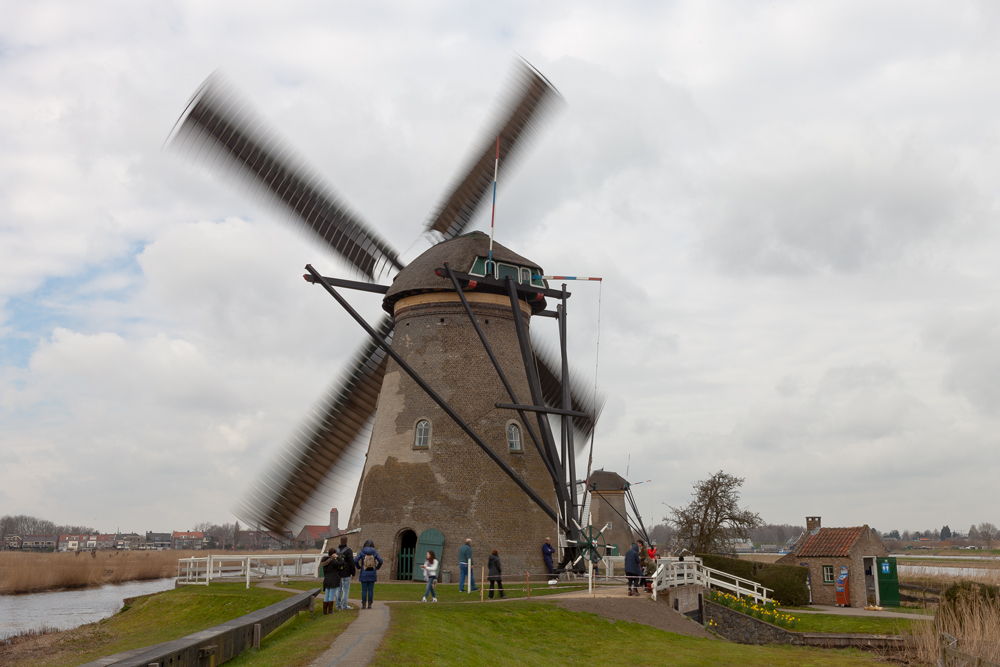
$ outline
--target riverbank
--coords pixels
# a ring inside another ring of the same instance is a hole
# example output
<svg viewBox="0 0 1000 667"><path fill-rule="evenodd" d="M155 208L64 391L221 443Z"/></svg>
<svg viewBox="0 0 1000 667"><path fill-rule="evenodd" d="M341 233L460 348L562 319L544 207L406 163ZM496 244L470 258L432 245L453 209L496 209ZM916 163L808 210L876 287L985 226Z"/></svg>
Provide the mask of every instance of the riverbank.
<svg viewBox="0 0 1000 667"><path fill-rule="evenodd" d="M10 552L0 552L0 594L13 594L28 593L94 586L128 581L157 579L176 576L177 560L200 552L170 551L118 551L39 553Z"/></svg>

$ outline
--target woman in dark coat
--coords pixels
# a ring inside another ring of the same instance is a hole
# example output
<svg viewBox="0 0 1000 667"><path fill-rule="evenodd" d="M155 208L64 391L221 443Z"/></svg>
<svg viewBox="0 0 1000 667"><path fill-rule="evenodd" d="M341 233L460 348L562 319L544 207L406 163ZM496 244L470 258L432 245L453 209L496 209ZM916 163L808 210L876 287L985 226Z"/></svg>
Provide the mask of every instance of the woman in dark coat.
<svg viewBox="0 0 1000 667"><path fill-rule="evenodd" d="M330 549L326 558L320 561L320 565L323 569L323 584L324 592L323 613L326 614L332 613L335 602L335 595L340 588L341 580L341 569L344 565L344 561L342 557L338 555L335 549Z"/></svg>
<svg viewBox="0 0 1000 667"><path fill-rule="evenodd" d="M505 598L502 583L502 570L500 560L497 549L493 549L488 560L488 579L490 583L489 598L493 600L494 594L494 584L496 584L499 590L499 598Z"/></svg>
<svg viewBox="0 0 1000 667"><path fill-rule="evenodd" d="M368 539L355 558L355 564L359 570L359 579L362 591L362 604L361 609L371 609L375 582L377 581L377 570L383 565L383 560L375 549L372 539Z"/></svg>

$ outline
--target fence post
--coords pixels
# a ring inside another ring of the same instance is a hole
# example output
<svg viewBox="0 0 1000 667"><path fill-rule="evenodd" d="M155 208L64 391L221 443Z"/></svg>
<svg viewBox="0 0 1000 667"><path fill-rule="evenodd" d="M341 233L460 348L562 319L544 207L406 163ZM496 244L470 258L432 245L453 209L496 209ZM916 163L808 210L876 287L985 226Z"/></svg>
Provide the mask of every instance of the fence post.
<svg viewBox="0 0 1000 667"><path fill-rule="evenodd" d="M246 581L246 589L249 589L250 585L250 556L248 555L245 560L246 568L245 567Z"/></svg>
<svg viewBox="0 0 1000 667"><path fill-rule="evenodd" d="M526 597L530 599L530 572L526 572L526 576L527 580L526 589L527 593Z"/></svg>
<svg viewBox="0 0 1000 667"><path fill-rule="evenodd" d="M253 625L253 642L252 646L256 649L260 649L262 626L259 622Z"/></svg>

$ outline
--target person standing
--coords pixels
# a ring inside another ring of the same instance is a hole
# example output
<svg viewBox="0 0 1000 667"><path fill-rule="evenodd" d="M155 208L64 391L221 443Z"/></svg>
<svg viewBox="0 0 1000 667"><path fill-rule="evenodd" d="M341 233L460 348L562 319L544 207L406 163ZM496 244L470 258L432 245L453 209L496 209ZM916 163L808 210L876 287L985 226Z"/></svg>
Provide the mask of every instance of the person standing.
<svg viewBox="0 0 1000 667"><path fill-rule="evenodd" d="M432 602L438 602L435 594L434 583L437 577L437 573L439 566L439 562L434 551L427 551L425 563L421 567L424 571L425 578L427 582L427 586L421 602L426 602L429 594Z"/></svg>
<svg viewBox="0 0 1000 667"><path fill-rule="evenodd" d="M626 575L628 579L628 596L639 595L638 590L641 568L639 556L639 547L635 542L625 556L624 565Z"/></svg>
<svg viewBox="0 0 1000 667"><path fill-rule="evenodd" d="M471 567L473 554L472 553L472 539L466 539L465 543L460 547L459 552L460 579L459 584L459 592L465 592L465 583L467 576L469 580L470 591L474 591L478 590Z"/></svg>
<svg viewBox="0 0 1000 667"><path fill-rule="evenodd" d="M344 610L351 609L348 603L351 579L355 573L354 557L352 549L347 544L347 537L342 535L337 552L344 560L344 564L341 568L340 575L340 588L335 596L336 608L339 610Z"/></svg>
<svg viewBox="0 0 1000 667"><path fill-rule="evenodd" d="M543 559L550 575L554 573L553 555L555 552L555 548L551 545L550 538L547 537L542 547Z"/></svg>
<svg viewBox="0 0 1000 667"><path fill-rule="evenodd" d="M505 597L502 582L502 569L497 549L493 549L488 560L488 578L490 583L489 592L489 598L493 600L494 594L494 584L496 584L499 590L499 596L501 599Z"/></svg>
<svg viewBox="0 0 1000 667"><path fill-rule="evenodd" d="M377 570L383 565L383 560L374 547L373 541L368 538L355 559L355 565L360 570L359 576L362 592L361 596L362 602L361 609L370 609L373 598L374 586L377 580Z"/></svg>
<svg viewBox="0 0 1000 667"><path fill-rule="evenodd" d="M644 542L642 539L638 539L637 543L639 551L640 569L640 580L639 584L641 589L645 590L646 586L646 573L649 563L648 551Z"/></svg>
<svg viewBox="0 0 1000 667"><path fill-rule="evenodd" d="M327 557L321 560L320 564L323 569L323 586L324 590L323 613L325 615L333 612L336 592L339 591L341 582L340 571L343 564L343 560L341 556L337 554L335 549L331 548L328 552Z"/></svg>

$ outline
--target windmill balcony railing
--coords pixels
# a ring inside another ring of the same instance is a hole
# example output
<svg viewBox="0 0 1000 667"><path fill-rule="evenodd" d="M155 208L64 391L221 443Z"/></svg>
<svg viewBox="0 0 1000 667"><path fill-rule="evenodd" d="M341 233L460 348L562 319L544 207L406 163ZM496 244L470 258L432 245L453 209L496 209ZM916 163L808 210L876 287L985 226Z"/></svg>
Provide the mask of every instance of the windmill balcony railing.
<svg viewBox="0 0 1000 667"><path fill-rule="evenodd" d="M740 597L749 597L759 604L766 604L771 597L773 590L765 587L760 583L705 566L699 558L689 559L682 561L672 558L657 559L658 566L653 578L653 593L654 599L660 591L684 585L696 585L725 591Z"/></svg>
<svg viewBox="0 0 1000 667"><path fill-rule="evenodd" d="M283 580L288 577L311 577L316 576L318 566L323 554L306 554L260 555L213 555L179 559L177 567L177 585L210 585L212 580L245 580L248 589L251 578L262 579L266 577L277 577Z"/></svg>

